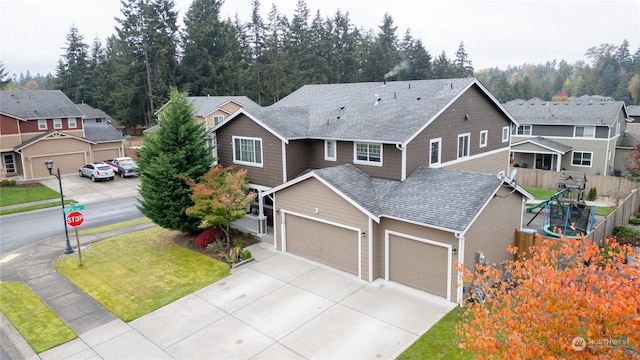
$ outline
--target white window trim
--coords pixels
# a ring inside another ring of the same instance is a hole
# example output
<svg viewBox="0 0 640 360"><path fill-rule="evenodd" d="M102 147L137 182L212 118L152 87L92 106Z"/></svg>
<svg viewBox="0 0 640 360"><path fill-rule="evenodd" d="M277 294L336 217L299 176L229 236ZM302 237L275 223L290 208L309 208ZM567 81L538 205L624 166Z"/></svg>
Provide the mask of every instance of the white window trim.
<svg viewBox="0 0 640 360"><path fill-rule="evenodd" d="M62 129L63 127L63 123L61 118L54 118L53 121L53 128L56 129Z"/></svg>
<svg viewBox="0 0 640 360"><path fill-rule="evenodd" d="M38 129L41 130L46 130L48 129L47 120L45 119L39 119L38 122Z"/></svg>
<svg viewBox="0 0 640 360"><path fill-rule="evenodd" d="M68 118L67 120L68 128L77 128L77 122L75 118Z"/></svg>
<svg viewBox="0 0 640 360"><path fill-rule="evenodd" d="M442 138L436 138L430 140L429 149L429 164L432 165L437 165L441 163L442 149ZM438 144L438 157L437 162L432 162L432 155L431 150L432 152L433 144L437 142Z"/></svg>
<svg viewBox="0 0 640 360"><path fill-rule="evenodd" d="M383 148L384 148L383 144L377 143L355 142L354 143L354 164L368 165L375 166L382 166L383 164ZM375 145L380 147L380 162L376 162L360 160L357 159L357 146L358 144L363 145Z"/></svg>
<svg viewBox="0 0 640 360"><path fill-rule="evenodd" d="M224 121L224 116L220 115L214 115L213 118L213 126L214 126ZM216 121L216 119L219 119L219 121Z"/></svg>
<svg viewBox="0 0 640 360"><path fill-rule="evenodd" d="M238 136L232 136L232 143L233 163L236 164L242 165L262 168L264 163L263 140L260 138L246 137ZM241 140L250 140L254 141L254 147L255 145L255 141L260 141L260 149L261 161L260 163L254 162L249 162L238 160L236 158L236 139Z"/></svg>
<svg viewBox="0 0 640 360"><path fill-rule="evenodd" d="M457 146L456 151L457 159L468 158L470 157L470 133L466 133L464 134L459 134L458 137ZM460 149L460 144L461 138L463 138L466 137L467 139L467 154L462 156L461 157L459 151Z"/></svg>
<svg viewBox="0 0 640 360"><path fill-rule="evenodd" d="M481 132L480 130L479 143L479 147L482 148L487 146L488 142L488 130L482 130ZM484 135L484 144L483 141L483 133Z"/></svg>
<svg viewBox="0 0 640 360"><path fill-rule="evenodd" d="M327 161L336 161L337 159L337 141L335 140L325 140L324 143L324 159ZM333 143L334 156L329 156L328 151L328 144Z"/></svg>
<svg viewBox="0 0 640 360"><path fill-rule="evenodd" d="M509 140L509 126L506 126L502 128L502 143L510 141Z"/></svg>
<svg viewBox="0 0 640 360"><path fill-rule="evenodd" d="M574 126L574 130L573 137L578 138L585 138L590 139L595 138L596 131L596 127L594 126ZM593 135L591 136L576 136L576 131L578 127L584 128L584 129L588 128L592 128L593 130Z"/></svg>
<svg viewBox="0 0 640 360"><path fill-rule="evenodd" d="M593 152L589 151L572 151L571 158L571 164L572 166L581 167L589 167L589 168L593 167L594 158L593 157ZM573 160L574 160L574 157L575 153L579 153L584 154L588 153L591 154L590 163L590 165L575 164Z"/></svg>
<svg viewBox="0 0 640 360"><path fill-rule="evenodd" d="M16 174L17 172L17 165L15 159L15 157L13 153L9 153L7 154L3 154L2 157L2 165L4 170L6 174ZM7 163L6 160L9 156L11 160L11 164L13 165L13 171L8 171L7 167Z"/></svg>
<svg viewBox="0 0 640 360"><path fill-rule="evenodd" d="M516 128L516 131L515 135L524 136L531 136L532 132L532 125L521 125ZM523 133L522 134L518 132L521 128L523 131ZM527 132L523 130L528 129L528 132Z"/></svg>

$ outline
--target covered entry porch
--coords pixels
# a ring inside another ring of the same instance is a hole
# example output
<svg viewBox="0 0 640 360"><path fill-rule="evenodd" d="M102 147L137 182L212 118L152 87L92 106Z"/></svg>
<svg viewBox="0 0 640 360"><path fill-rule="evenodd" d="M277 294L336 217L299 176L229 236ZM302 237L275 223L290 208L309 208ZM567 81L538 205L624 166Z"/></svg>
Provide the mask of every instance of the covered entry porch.
<svg viewBox="0 0 640 360"><path fill-rule="evenodd" d="M512 144L511 150L514 167L531 168L545 170L549 170L558 172L562 170L562 159L565 154L571 150L571 147L552 140L546 139L542 137L535 137Z"/></svg>

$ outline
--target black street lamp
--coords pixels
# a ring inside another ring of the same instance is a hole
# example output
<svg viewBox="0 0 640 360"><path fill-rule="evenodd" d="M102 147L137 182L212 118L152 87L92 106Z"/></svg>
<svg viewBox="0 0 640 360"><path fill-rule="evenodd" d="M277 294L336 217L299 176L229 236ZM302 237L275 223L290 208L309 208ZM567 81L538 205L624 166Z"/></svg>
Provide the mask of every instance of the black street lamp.
<svg viewBox="0 0 640 360"><path fill-rule="evenodd" d="M57 175L52 172L54 161L48 158L44 163L48 170L50 175L54 176L58 179L60 192L62 211L63 218L65 231L66 242L66 246L63 254L70 254L74 252L70 245L69 239L68 230L66 219L66 215L64 211L65 208L63 191L59 166L57 169Z"/></svg>

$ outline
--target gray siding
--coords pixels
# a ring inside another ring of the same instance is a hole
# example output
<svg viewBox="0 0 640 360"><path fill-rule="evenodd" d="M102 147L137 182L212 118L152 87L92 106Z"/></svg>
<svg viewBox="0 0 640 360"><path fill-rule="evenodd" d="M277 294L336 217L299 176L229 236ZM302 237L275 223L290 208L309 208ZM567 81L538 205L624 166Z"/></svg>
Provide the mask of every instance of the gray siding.
<svg viewBox="0 0 640 360"><path fill-rule="evenodd" d="M252 120L242 114L227 124L216 131L218 149L218 162L226 166L233 165L233 151L232 140L233 136L238 136L258 138L262 139L263 159L263 167L245 166L239 166L247 169L247 174L251 183L253 184L271 187L279 185L283 182L282 169L282 141L268 131L257 124Z"/></svg>
<svg viewBox="0 0 640 360"><path fill-rule="evenodd" d="M574 131L574 127L565 125L532 125L532 136L536 136L551 137L555 136L560 137L573 137Z"/></svg>
<svg viewBox="0 0 640 360"><path fill-rule="evenodd" d="M509 167L509 159L508 161L509 154L508 147L503 150L505 151L501 151L474 159L470 161L465 161L445 166L446 169L464 171L485 173L488 174L496 174L502 171L508 172Z"/></svg>
<svg viewBox="0 0 640 360"><path fill-rule="evenodd" d="M595 137L605 139L610 137L609 134L609 127L597 126L599 127L596 127ZM611 132L611 137L615 136L614 131L615 133L615 127L614 127Z"/></svg>

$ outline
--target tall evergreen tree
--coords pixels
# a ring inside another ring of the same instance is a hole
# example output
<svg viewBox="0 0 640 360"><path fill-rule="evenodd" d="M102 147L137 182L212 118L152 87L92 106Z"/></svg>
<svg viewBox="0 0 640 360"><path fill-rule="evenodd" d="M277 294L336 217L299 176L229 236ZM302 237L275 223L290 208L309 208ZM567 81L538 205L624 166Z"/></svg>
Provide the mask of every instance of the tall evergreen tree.
<svg viewBox="0 0 640 360"><path fill-rule="evenodd" d="M390 14L386 13L383 17L382 25L379 26L379 31L366 56L366 63L364 66L364 76L366 81L381 81L395 75L397 71L392 70L401 64L401 59L398 47L398 40L396 32L397 28L394 24L393 19Z"/></svg>
<svg viewBox="0 0 640 360"><path fill-rule="evenodd" d="M260 14L260 0L252 0L252 10L251 21L246 24L247 34L247 38L250 45L251 53L251 57L249 61L249 74L248 81L253 84L254 91L251 97L259 104L262 105L264 101L264 84L263 75L266 62L264 52L265 52L266 30L263 19Z"/></svg>
<svg viewBox="0 0 640 360"><path fill-rule="evenodd" d="M472 63L467 54L464 46L463 42L461 42L456 52L456 57L454 61L454 71L455 77L461 78L473 76L473 68Z"/></svg>
<svg viewBox="0 0 640 360"><path fill-rule="evenodd" d="M6 90L11 82L11 80L8 75L6 71L4 63L3 64L0 60L0 90Z"/></svg>
<svg viewBox="0 0 640 360"><path fill-rule="evenodd" d="M200 224L200 220L187 215L185 210L194 204L190 197L191 193L189 186L181 177L197 180L209 170L213 161L211 149L207 148L207 133L203 124L196 121L192 104L188 101L186 93L173 91L168 104L160 114L158 130L145 136L145 145L141 150L141 156L138 160L140 175L140 194L142 198L138 206L141 212L163 228L187 232L195 232Z"/></svg>
<svg viewBox="0 0 640 360"><path fill-rule="evenodd" d="M348 13L343 14L338 10L332 18L326 21L327 35L326 46L327 50L326 54L328 67L327 82L332 83L345 83L361 81L361 57L363 45L363 40L360 33L351 22Z"/></svg>
<svg viewBox="0 0 640 360"><path fill-rule="evenodd" d="M438 79L442 79L451 78L456 76L456 70L454 66L447 56L444 50L438 57L434 59L433 64L433 72L434 78Z"/></svg>
<svg viewBox="0 0 640 360"><path fill-rule="evenodd" d="M415 39L411 34L410 30L407 30L403 39L401 46L402 52L402 56L407 65L405 70L399 73L397 79L400 80L419 80L430 79L432 76L432 71L431 56L424 47L420 39Z"/></svg>
<svg viewBox="0 0 640 360"><path fill-rule="evenodd" d="M67 34L66 41L65 54L58 63L57 74L57 79L54 86L65 93L73 102L78 103L84 101L91 101L92 92L90 82L91 81L88 60L88 45L84 43L84 38L73 24Z"/></svg>
<svg viewBox="0 0 640 360"><path fill-rule="evenodd" d="M279 12L275 4L272 4L272 7L268 15L267 34L265 41L265 48L263 54L265 62L262 79L265 98L265 105L273 104L294 90L289 81L291 72L291 59L285 54L285 44L290 35L288 19Z"/></svg>

